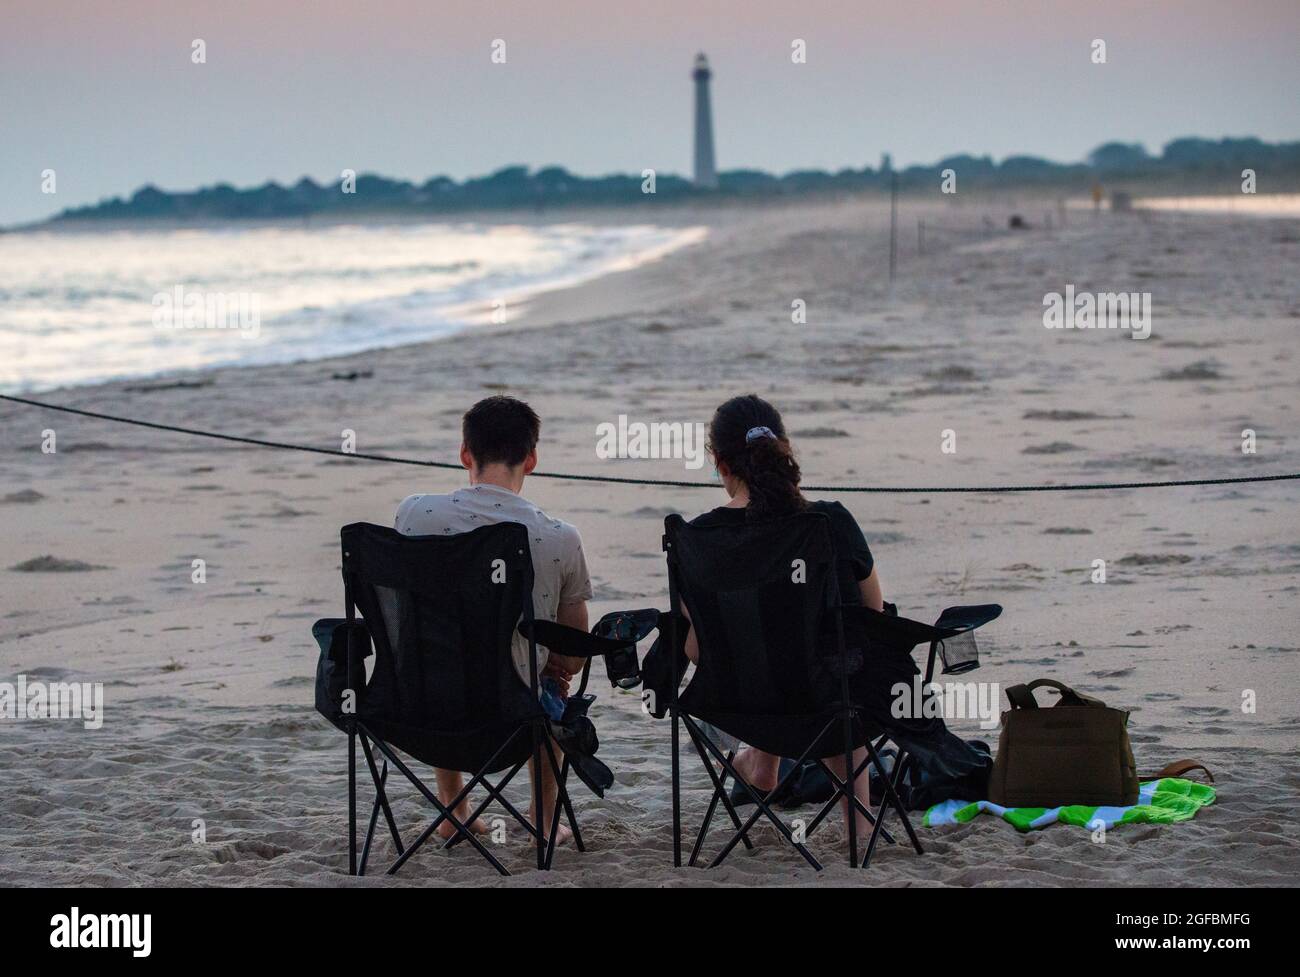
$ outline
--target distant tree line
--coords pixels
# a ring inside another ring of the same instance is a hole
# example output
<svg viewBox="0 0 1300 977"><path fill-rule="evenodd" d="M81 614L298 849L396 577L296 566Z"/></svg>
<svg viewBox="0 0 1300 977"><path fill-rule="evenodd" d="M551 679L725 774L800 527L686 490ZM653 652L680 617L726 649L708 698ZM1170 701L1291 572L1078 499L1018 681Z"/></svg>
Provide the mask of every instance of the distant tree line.
<svg viewBox="0 0 1300 977"><path fill-rule="evenodd" d="M726 198L746 199L888 189L896 175L900 190L937 189L946 169L956 172L960 190L1058 188L1063 192L1080 192L1098 181L1113 184L1176 179L1201 185L1222 182L1226 191L1239 188L1241 170L1251 168L1260 176L1260 191L1300 187L1300 142L1270 144L1255 138L1221 139L1182 138L1168 143L1159 156L1151 156L1141 144L1105 143L1090 153L1085 163L1062 164L1030 156L1011 156L997 163L989 156L956 155L927 166L915 165L894 173L887 166L836 171L798 170L780 176L757 170L732 170L721 173L717 190L700 190L679 175L655 174L653 195L645 192L646 178L640 174L582 177L556 165L532 171L526 166L507 166L487 176L457 181L442 175L420 184L361 173L345 193L344 180L323 185L305 177L290 187L273 182L243 190L223 183L189 192L168 192L147 184L127 199L115 197L90 206L64 210L54 220L142 219L185 220L222 219L267 219L356 214L435 213L494 208L546 208L570 205L613 205Z"/></svg>

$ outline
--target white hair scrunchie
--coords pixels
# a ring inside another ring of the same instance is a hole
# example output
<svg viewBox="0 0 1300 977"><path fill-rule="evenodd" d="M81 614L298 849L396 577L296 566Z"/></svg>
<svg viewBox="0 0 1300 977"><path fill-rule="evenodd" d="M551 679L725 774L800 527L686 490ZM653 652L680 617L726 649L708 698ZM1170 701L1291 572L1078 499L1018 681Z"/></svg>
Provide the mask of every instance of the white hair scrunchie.
<svg viewBox="0 0 1300 977"><path fill-rule="evenodd" d="M763 426L757 426L748 430L745 439L747 444L762 438L777 440L777 437L769 427Z"/></svg>

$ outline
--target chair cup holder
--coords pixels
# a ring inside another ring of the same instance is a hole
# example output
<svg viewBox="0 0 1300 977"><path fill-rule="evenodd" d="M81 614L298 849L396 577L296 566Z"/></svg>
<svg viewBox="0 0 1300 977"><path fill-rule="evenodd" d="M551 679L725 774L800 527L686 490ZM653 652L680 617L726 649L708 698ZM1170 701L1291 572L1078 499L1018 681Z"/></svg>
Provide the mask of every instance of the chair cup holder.
<svg viewBox="0 0 1300 977"><path fill-rule="evenodd" d="M939 644L939 651L943 666L942 670L944 674L957 675L976 669L980 666L978 649L973 631L966 631L941 640Z"/></svg>

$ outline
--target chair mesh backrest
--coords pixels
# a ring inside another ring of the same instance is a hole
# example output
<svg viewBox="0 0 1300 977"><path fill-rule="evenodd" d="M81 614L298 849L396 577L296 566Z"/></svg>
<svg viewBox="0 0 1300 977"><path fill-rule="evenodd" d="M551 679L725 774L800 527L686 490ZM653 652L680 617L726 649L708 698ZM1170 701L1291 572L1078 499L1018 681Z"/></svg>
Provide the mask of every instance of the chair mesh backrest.
<svg viewBox="0 0 1300 977"><path fill-rule="evenodd" d="M500 725L532 715L538 707L514 667L511 652L512 636L522 614L530 616L533 575L526 527L516 523L502 523L451 536L405 536L389 528L361 523L344 527L341 532L345 584L372 636L375 658L373 672L358 703L357 716L418 756L428 750L419 748L422 733L433 731L461 732Z"/></svg>
<svg viewBox="0 0 1300 977"><path fill-rule="evenodd" d="M693 527L676 515L665 521L674 585L690 616L699 646L699 663L693 679L680 698L684 708L705 718L722 715L783 716L820 714L836 707L840 700L839 654L834 615L838 600L828 518L822 513L806 512L787 517L732 526Z"/></svg>

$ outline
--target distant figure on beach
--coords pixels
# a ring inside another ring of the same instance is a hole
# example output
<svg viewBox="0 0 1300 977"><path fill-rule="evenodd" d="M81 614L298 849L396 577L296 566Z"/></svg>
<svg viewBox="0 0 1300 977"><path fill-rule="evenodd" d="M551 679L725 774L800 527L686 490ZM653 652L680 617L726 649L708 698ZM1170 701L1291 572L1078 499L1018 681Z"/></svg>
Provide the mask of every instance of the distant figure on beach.
<svg viewBox="0 0 1300 977"><path fill-rule="evenodd" d="M551 517L520 494L525 477L536 469L540 419L528 404L508 396L493 396L477 402L463 417L460 459L469 474L469 486L444 495L411 495L398 506L394 529L405 535L435 535L458 534L499 522L516 522L528 527L534 575L534 616L586 631L592 588L579 533L572 525ZM554 654L538 647L538 673L547 691L563 699L570 679L582 669L585 661ZM549 764L542 763L543 812L530 811L534 825L549 825L558 788ZM463 772L435 768L438 793L444 804L453 800L463 788ZM528 641L516 632L513 645L514 662L523 683L529 683ZM571 837L570 829L561 823L557 841L561 843ZM454 812L462 820L469 816L468 799ZM476 833L486 833L487 827L480 818L470 826ZM438 828L445 839L455 832L446 822ZM530 760L531 776L540 776Z"/></svg>
<svg viewBox="0 0 1300 977"><path fill-rule="evenodd" d="M841 568L839 583L843 603L864 606L879 611L884 609L882 586L870 548L853 515L838 502L806 500L799 488L801 474L779 412L766 401L753 394L730 399L716 409L709 430L709 449L730 502L693 519L692 526L726 525L783 516L807 509L827 514L832 545ZM944 776L960 776L987 764L987 759L948 731L941 718L896 718L891 711L891 693L898 682L910 688L918 670L910 654L882 646L875 647L851 679L853 704L890 734L890 738L915 756L922 768ZM734 766L753 787L766 793L778 786L779 757L748 746L737 755ZM870 808L869 779L865 773L856 779L855 792L864 806ZM685 640L685 654L698 664L699 646L693 629ZM843 755L826 757L827 766L845 778ZM855 768L865 762L866 748L859 748L852 757ZM870 825L858 811L858 836L870 831ZM678 609L690 620L684 604ZM842 804L847 817L847 799Z"/></svg>

